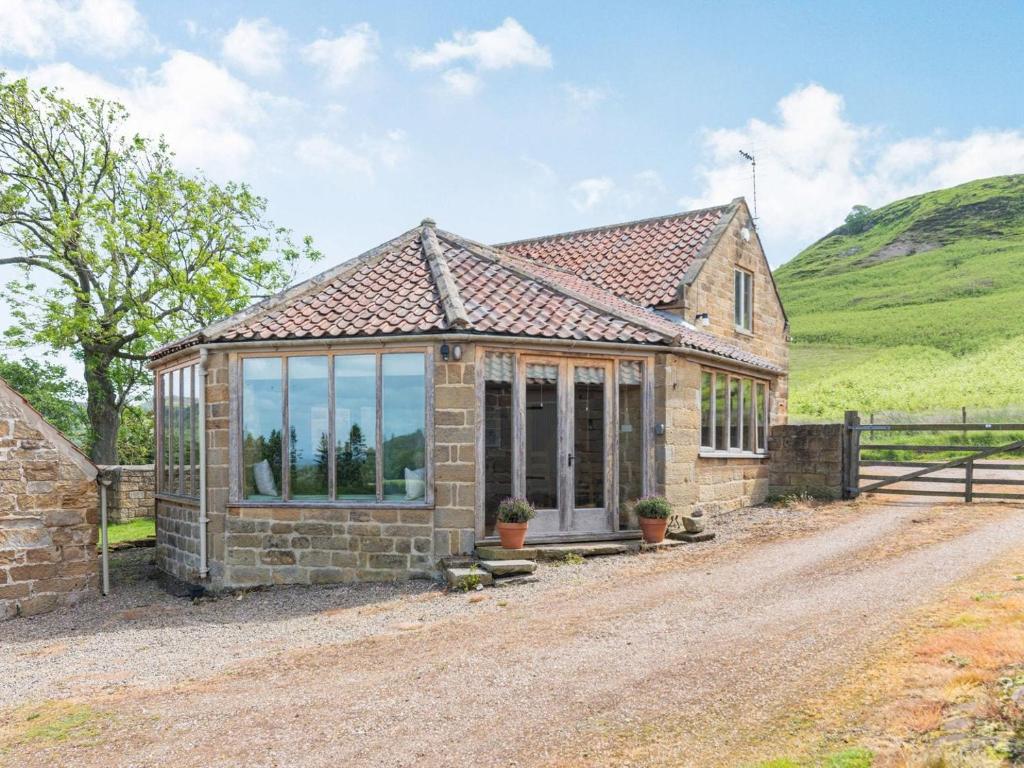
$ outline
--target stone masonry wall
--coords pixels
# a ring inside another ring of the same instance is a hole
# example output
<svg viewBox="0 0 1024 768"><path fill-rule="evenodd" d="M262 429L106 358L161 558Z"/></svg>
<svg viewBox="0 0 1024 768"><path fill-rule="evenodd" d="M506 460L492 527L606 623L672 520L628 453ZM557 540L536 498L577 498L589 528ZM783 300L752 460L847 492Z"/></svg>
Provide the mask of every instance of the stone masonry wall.
<svg viewBox="0 0 1024 768"><path fill-rule="evenodd" d="M73 461L68 454L71 449L61 445L37 425L41 418L13 397L7 398L0 391L0 619L37 614L65 605L72 605L98 592L98 558L96 549L98 512L98 485L82 469L83 460Z"/></svg>
<svg viewBox="0 0 1024 768"><path fill-rule="evenodd" d="M823 498L841 498L842 492L843 437L844 428L843 424L810 424L806 425L780 425L772 428L769 436L770 466L770 494L777 496L804 493Z"/></svg>
<svg viewBox="0 0 1024 768"><path fill-rule="evenodd" d="M199 549L199 515L198 502L172 501L161 499L157 501L156 542L156 558L159 569L182 581L193 582L198 581L200 564Z"/></svg>
<svg viewBox="0 0 1024 768"><path fill-rule="evenodd" d="M475 382L476 369L474 347L463 344L462 362L443 362L436 356L435 375L435 438L434 459L435 467L434 554L436 558L472 553L475 547L476 469L475 441L477 412Z"/></svg>
<svg viewBox="0 0 1024 768"><path fill-rule="evenodd" d="M107 493L108 521L114 523L126 522L138 518L152 518L155 513L155 473L153 465L123 465L104 467L105 472L113 479Z"/></svg>
<svg viewBox="0 0 1024 768"><path fill-rule="evenodd" d="M700 511L709 515L759 503L769 494L768 460L748 457L722 458L700 457L699 452L701 365L675 356L658 355L655 371L655 399L656 419L665 422L665 435L656 438L657 473L656 480L658 491L666 496L675 509L669 528L675 530L682 526L678 518Z"/></svg>

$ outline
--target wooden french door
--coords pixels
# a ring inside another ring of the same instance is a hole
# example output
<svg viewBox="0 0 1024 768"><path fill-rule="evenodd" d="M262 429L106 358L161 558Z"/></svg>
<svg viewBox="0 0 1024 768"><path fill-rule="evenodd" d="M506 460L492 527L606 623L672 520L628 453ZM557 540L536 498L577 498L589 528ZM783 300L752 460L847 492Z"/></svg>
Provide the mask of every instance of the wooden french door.
<svg viewBox="0 0 1024 768"><path fill-rule="evenodd" d="M524 357L520 359L518 402L522 403L519 430L520 434L516 484L539 512L529 528L531 537L573 533L606 533L618 530L617 507L613 498L614 391L613 367L610 362L579 359Z"/></svg>

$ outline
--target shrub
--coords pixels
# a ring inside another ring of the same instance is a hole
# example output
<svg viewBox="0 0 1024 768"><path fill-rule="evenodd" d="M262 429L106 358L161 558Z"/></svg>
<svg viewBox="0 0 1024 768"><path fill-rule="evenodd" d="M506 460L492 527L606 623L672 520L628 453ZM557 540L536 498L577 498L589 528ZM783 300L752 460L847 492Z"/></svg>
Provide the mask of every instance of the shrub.
<svg viewBox="0 0 1024 768"><path fill-rule="evenodd" d="M672 507L666 498L658 496L646 496L639 499L635 502L634 509L639 517L651 519L667 519L670 515L672 511Z"/></svg>
<svg viewBox="0 0 1024 768"><path fill-rule="evenodd" d="M497 518L499 522L508 523L525 523L534 518L537 512L525 498L509 497L502 500L499 505L497 511Z"/></svg>

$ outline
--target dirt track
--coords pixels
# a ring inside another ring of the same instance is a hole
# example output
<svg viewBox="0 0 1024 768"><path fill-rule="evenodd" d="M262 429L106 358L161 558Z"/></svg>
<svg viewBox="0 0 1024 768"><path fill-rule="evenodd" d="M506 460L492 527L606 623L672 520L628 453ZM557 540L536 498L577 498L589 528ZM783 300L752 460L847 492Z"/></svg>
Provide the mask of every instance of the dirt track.
<svg viewBox="0 0 1024 768"><path fill-rule="evenodd" d="M520 590L489 591L476 603L477 596L443 596L433 592L399 595L377 605L344 606L286 620L324 625L365 623L371 629L347 638L293 630L293 643L279 641L268 617L266 631L251 623L249 653L217 641L216 625L190 632L194 651L235 657L190 679L136 684L124 680L102 692L75 697L101 715L90 738L57 742L24 738L15 726L6 735L5 764L104 766L152 765L247 766L737 765L757 756L774 721L838 682L919 608L941 597L942 590L1011 549L1024 547L1024 510L1010 508L835 505L827 510L783 516L714 545L572 568L544 569L541 584ZM17 676L25 665L48 663L21 653L10 673ZM280 600L280 595L245 598Z"/></svg>

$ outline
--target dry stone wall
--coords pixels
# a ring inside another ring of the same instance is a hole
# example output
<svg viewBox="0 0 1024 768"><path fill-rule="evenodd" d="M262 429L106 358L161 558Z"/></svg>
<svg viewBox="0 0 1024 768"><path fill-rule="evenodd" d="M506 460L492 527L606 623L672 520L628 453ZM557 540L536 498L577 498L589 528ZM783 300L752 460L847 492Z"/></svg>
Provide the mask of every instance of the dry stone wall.
<svg viewBox="0 0 1024 768"><path fill-rule="evenodd" d="M112 480L107 493L108 505L108 521L114 523L125 522L139 518L152 518L155 513L155 474L153 465L118 465L104 468L105 473Z"/></svg>
<svg viewBox="0 0 1024 768"><path fill-rule="evenodd" d="M95 481L95 471L82 456L74 457L64 438L25 405L14 392L4 385L0 387L0 618L33 615L76 603L98 592L97 530L98 514L98 487Z"/></svg>
<svg viewBox="0 0 1024 768"><path fill-rule="evenodd" d="M806 425L780 425L772 428L769 439L770 462L770 493L774 496L805 494L823 498L840 498L842 494L843 439L844 426L840 424L810 424Z"/></svg>

